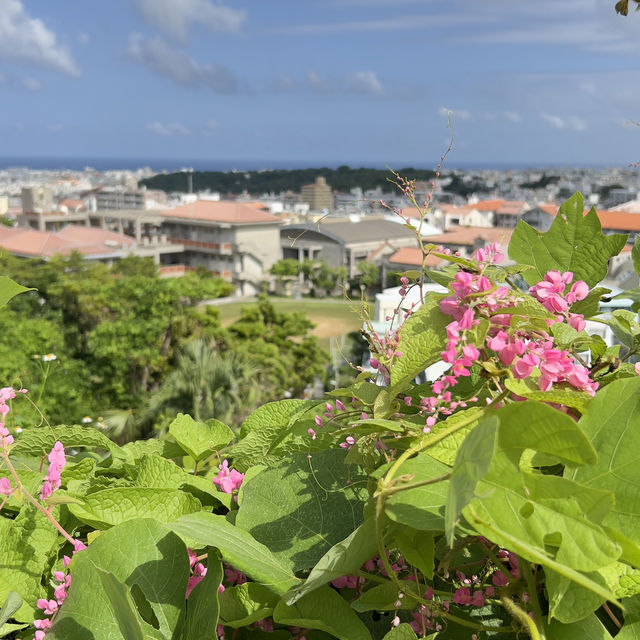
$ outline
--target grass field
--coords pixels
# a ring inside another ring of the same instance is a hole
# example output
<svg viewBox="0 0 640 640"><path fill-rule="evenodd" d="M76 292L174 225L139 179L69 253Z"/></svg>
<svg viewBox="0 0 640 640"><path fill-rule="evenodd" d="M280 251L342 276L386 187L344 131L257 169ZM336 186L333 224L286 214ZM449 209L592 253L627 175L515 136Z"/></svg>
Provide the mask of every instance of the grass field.
<svg viewBox="0 0 640 640"><path fill-rule="evenodd" d="M269 298L278 311L285 312L299 311L305 313L310 320L316 325L312 332L318 339L323 348L329 348L332 338L338 338L350 332L358 330L363 326L358 313L360 301L349 302L344 300L330 299L307 299L295 300L288 298L273 298ZM252 303L242 302L233 302L217 306L223 326L227 326L240 317L240 308Z"/></svg>

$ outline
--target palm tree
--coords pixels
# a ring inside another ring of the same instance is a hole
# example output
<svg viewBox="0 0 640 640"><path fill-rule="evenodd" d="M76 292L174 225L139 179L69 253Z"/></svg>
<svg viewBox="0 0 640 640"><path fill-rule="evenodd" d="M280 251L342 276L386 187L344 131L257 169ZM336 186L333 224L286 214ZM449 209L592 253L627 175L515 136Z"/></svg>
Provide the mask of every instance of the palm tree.
<svg viewBox="0 0 640 640"><path fill-rule="evenodd" d="M261 369L253 360L233 352L220 352L201 338L190 340L178 354L175 367L168 375L156 392L151 395L148 406L142 417L143 420L155 419L162 414L173 416L179 412L188 413L197 421L205 421L211 418L215 418L231 425L239 425L242 420L260 401L260 390L257 377Z"/></svg>

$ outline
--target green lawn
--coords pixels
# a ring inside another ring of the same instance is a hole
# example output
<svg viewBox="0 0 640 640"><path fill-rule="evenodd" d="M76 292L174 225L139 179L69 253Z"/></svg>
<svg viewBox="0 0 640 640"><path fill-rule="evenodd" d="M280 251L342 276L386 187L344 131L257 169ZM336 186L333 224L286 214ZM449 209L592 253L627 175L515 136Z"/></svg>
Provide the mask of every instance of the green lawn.
<svg viewBox="0 0 640 640"><path fill-rule="evenodd" d="M330 299L307 299L295 300L288 298L279 298L271 297L270 300L278 311L285 312L299 311L305 313L312 322L316 325L312 332L318 338L322 348L328 348L333 337L338 338L350 332L358 330L362 327L362 321L359 316L360 302L356 301L351 302L344 300ZM227 326L240 317L240 308L252 303L234 303L217 306L223 326Z"/></svg>

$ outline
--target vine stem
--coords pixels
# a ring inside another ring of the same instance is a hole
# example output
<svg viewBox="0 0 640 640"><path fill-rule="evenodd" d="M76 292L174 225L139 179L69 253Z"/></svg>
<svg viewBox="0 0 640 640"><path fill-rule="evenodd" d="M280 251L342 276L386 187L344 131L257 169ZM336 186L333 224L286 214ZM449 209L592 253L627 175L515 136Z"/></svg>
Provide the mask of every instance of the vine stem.
<svg viewBox="0 0 640 640"><path fill-rule="evenodd" d="M535 617L534 621L539 633L540 640L546 640L546 636L544 628L544 620L537 592L537 587L530 563L525 559L518 555L518 566L522 567L525 577L530 598L533 606L533 610Z"/></svg>
<svg viewBox="0 0 640 640"><path fill-rule="evenodd" d="M509 598L503 597L500 601L504 608L519 621L528 632L532 640L544 640L544 636L541 636L535 623L524 610L519 607Z"/></svg>
<svg viewBox="0 0 640 640"><path fill-rule="evenodd" d="M24 487L19 478L15 469L9 459L9 457L6 451L2 451L0 454L4 460L8 468L18 487L29 502L39 510L59 532L63 537L75 547L75 540L59 523L53 516L50 511L37 501Z"/></svg>

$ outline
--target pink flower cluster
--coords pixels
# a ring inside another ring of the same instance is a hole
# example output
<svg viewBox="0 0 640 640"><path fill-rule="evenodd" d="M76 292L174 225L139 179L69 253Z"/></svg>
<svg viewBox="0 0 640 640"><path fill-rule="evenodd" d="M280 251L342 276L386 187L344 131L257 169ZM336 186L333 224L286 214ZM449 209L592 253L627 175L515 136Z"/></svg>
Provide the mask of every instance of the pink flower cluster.
<svg viewBox="0 0 640 640"><path fill-rule="evenodd" d="M54 617L59 608L67 597L67 591L71 582L71 575L62 571L53 571L53 577L57 584L54 590L54 599L38 599L36 604L37 608L42 610L45 615ZM34 640L44 640L46 632L52 625L52 618L43 618L34 620L33 624L36 629ZM87 548L81 541L77 540L74 543L73 555ZM63 567L66 568L70 565L71 558L65 555L63 558Z"/></svg>
<svg viewBox="0 0 640 640"><path fill-rule="evenodd" d="M325 404L324 419L331 420L335 417L334 411L334 407L331 403L327 402ZM335 410L341 412L346 411L346 407L340 399L336 399L335 404ZM321 415L316 414L314 418L314 422L317 428L321 428L324 424L324 420ZM312 438L312 440L315 440L317 434L314 428L310 428L306 431Z"/></svg>
<svg viewBox="0 0 640 640"><path fill-rule="evenodd" d="M236 490L240 488L244 478L244 474L234 469L229 469L228 462L226 458L219 467L218 475L212 479L213 483L219 487L225 493L231 494Z"/></svg>
<svg viewBox="0 0 640 640"><path fill-rule="evenodd" d="M191 573L191 575L188 580L188 583L186 591L186 598L188 598L197 584L201 582L207 573L207 568L202 563L198 562L196 553L190 548L187 548L188 553ZM225 588L221 583L218 588L218 593L225 592Z"/></svg>
<svg viewBox="0 0 640 640"><path fill-rule="evenodd" d="M0 450L6 450L14 441L14 439L5 425L5 419L7 415L11 410L8 401L16 397L16 391L11 387L0 388ZM27 394L27 389L20 389L19 393ZM2 493L6 493L6 491L2 491Z"/></svg>
<svg viewBox="0 0 640 640"><path fill-rule="evenodd" d="M64 446L59 440L54 445L48 456L49 465L46 479L43 484L40 495L40 499L44 500L50 496L55 491L61 487L61 474L62 470L66 464L66 460Z"/></svg>
<svg viewBox="0 0 640 640"><path fill-rule="evenodd" d="M535 368L539 370L538 388L548 392L554 384L566 383L593 396L599 384L590 379L588 368L576 363L569 351L556 348L552 337L544 332L509 331L511 316L499 311L518 304L520 300L506 287L497 287L483 274L487 264L500 262L503 257L495 243L477 251L475 255L480 264L480 273L458 272L451 284L454 293L441 301L442 312L455 318L447 327L447 346L441 357L452 367L431 386L435 397L421 399L421 410L430 413L450 413L452 408L447 390L457 384L458 378L470 375L469 367L481 357L480 349L485 348L495 353L502 366L511 367L514 377L521 379L529 377ZM569 305L588 296L588 286L582 281L575 282L567 292L567 287L573 280L572 272L549 271L542 282L530 288L530 293L548 310L557 315L549 324L565 321L580 332L585 326L583 315L568 313ZM478 317L484 317L491 323L484 345L478 347L469 341L469 333L478 322ZM435 416L428 417L425 432L435 423Z"/></svg>

